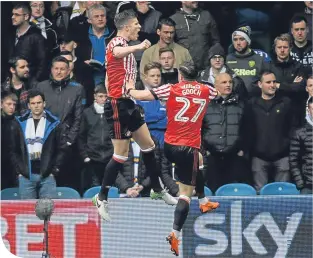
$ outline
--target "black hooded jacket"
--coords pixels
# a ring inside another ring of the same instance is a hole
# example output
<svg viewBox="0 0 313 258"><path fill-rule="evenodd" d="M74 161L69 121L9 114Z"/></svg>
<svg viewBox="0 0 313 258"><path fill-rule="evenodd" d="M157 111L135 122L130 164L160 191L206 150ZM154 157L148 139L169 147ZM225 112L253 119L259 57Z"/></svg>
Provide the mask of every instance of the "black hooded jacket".
<svg viewBox="0 0 313 258"><path fill-rule="evenodd" d="M9 51L9 59L16 56L20 56L24 57L28 61L30 70L30 77L34 77L39 82L44 80L48 78L47 71L47 65L45 43L45 38L41 34L41 30L36 27L35 25L31 25L27 32L23 35L19 37L17 44L15 46L15 34L10 38Z"/></svg>
<svg viewBox="0 0 313 258"><path fill-rule="evenodd" d="M279 62L276 57L270 65L270 70L275 74L277 82L280 83L279 90L277 91L277 95L284 96L290 98L292 102L293 124L296 128L304 124L305 111L304 113L307 98L307 94L305 88L305 81L308 76L306 69L304 68L302 64L296 62L290 58L285 62ZM305 78L300 82L294 82L294 79L298 76Z"/></svg>

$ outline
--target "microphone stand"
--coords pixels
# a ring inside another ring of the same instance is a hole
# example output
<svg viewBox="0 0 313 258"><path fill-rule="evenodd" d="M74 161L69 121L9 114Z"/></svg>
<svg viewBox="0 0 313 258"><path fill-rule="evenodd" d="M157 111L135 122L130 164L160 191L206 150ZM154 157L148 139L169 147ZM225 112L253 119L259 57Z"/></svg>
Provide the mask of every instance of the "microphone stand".
<svg viewBox="0 0 313 258"><path fill-rule="evenodd" d="M44 238L43 242L45 246L44 249L45 252L42 254L42 258L50 258L48 243L48 226L49 218L45 218L47 219L44 219L44 229L43 227L44 234Z"/></svg>

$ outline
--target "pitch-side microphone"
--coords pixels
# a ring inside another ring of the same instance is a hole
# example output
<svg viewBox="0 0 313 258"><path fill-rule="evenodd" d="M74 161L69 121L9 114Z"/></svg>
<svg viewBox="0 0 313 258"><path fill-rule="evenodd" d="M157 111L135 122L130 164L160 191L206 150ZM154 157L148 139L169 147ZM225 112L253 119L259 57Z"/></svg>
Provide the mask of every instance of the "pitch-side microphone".
<svg viewBox="0 0 313 258"><path fill-rule="evenodd" d="M43 239L44 245L44 253L42 254L42 258L50 258L48 242L48 223L53 212L54 208L54 202L50 199L46 198L42 198L37 201L35 207L35 211L36 215L40 220L44 220L44 229L43 227L44 235L44 241Z"/></svg>
<svg viewBox="0 0 313 258"><path fill-rule="evenodd" d="M53 212L54 207L54 203L51 199L45 198L41 199L39 199L36 203L35 210L36 216L41 220L50 220L50 218Z"/></svg>

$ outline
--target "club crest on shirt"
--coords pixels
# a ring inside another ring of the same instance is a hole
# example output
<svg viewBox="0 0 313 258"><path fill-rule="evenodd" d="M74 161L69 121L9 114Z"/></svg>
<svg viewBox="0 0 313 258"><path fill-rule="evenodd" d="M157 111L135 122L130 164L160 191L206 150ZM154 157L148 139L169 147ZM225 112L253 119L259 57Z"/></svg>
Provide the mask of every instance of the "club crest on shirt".
<svg viewBox="0 0 313 258"><path fill-rule="evenodd" d="M250 60L249 63L248 63L251 68L255 66L255 61L254 60Z"/></svg>

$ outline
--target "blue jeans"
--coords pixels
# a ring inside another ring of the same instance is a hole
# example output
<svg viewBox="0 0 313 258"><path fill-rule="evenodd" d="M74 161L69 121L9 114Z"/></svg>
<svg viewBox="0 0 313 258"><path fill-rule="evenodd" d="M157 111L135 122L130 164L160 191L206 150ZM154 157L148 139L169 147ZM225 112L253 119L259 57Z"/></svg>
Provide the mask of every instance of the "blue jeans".
<svg viewBox="0 0 313 258"><path fill-rule="evenodd" d="M57 194L56 187L56 181L53 175L49 175L48 177L42 179L40 174L32 174L32 179L30 180L27 178L21 175L18 178L19 188L19 192L21 199L28 199L47 198L56 198Z"/></svg>

